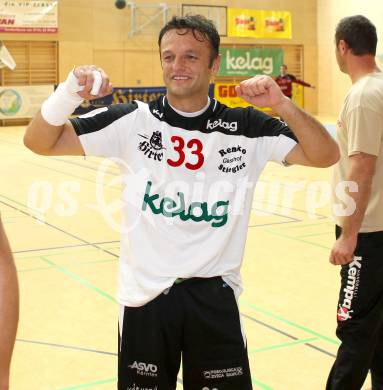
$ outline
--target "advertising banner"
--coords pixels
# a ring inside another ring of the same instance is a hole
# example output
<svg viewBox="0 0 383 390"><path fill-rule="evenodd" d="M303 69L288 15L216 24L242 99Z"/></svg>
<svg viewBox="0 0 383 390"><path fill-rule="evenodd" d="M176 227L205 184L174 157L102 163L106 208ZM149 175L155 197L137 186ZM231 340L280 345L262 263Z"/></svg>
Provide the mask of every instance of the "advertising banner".
<svg viewBox="0 0 383 390"><path fill-rule="evenodd" d="M247 107L252 105L236 95L235 88L237 84L231 83L215 83L215 89L214 94L216 99L222 103L232 108L239 107ZM272 111L270 108L257 108L260 110L269 113Z"/></svg>
<svg viewBox="0 0 383 390"><path fill-rule="evenodd" d="M291 17L291 13L286 11L262 11L262 34L263 38L280 38L291 39L292 37Z"/></svg>
<svg viewBox="0 0 383 390"><path fill-rule="evenodd" d="M275 38L292 39L291 13L287 11L272 11L262 10L246 9L228 8L228 19L227 23L228 27L228 36L239 37L268 38Z"/></svg>
<svg viewBox="0 0 383 390"><path fill-rule="evenodd" d="M0 119L27 118L32 118L39 110L42 104L54 90L54 85L42 85L40 86L14 86L0 87Z"/></svg>
<svg viewBox="0 0 383 390"><path fill-rule="evenodd" d="M280 67L283 63L283 50L279 48L220 48L221 60L221 65L217 76L230 76L251 77L259 74L263 74L271 76L277 76L280 71Z"/></svg>
<svg viewBox="0 0 383 390"><path fill-rule="evenodd" d="M228 8L228 36L245 37L251 37L258 38L262 37L262 30L261 32L262 24L261 19L262 15L261 11L250 9L244 9Z"/></svg>
<svg viewBox="0 0 383 390"><path fill-rule="evenodd" d="M147 103L158 98L160 96L166 94L166 87L163 86L159 87L136 87L131 88L127 87L123 88L118 87L114 88L112 94L99 99L97 99L90 101L85 101L78 107L74 113L74 115L82 115L87 113L95 109L107 106L113 104L122 103L126 103L130 102L134 100L138 100ZM214 84L210 85L209 96L214 98Z"/></svg>
<svg viewBox="0 0 383 390"><path fill-rule="evenodd" d="M89 101L85 101L78 107L74 113L74 115L81 115L91 111L98 108L108 106L112 104L122 103L126 103L130 102L134 100L139 100L144 102L148 102L157 98L161 95L166 93L166 87L136 88L125 88L115 87L111 95L106 96L102 98L96 99Z"/></svg>
<svg viewBox="0 0 383 390"><path fill-rule="evenodd" d="M58 33L58 0L26 0L22 1L10 0L0 0L0 32L15 33Z"/></svg>

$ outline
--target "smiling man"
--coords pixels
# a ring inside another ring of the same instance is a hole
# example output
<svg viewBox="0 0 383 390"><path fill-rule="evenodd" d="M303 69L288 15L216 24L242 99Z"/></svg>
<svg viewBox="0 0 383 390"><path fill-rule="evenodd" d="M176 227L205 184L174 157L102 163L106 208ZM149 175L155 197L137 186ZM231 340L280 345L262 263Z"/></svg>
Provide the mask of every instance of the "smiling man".
<svg viewBox="0 0 383 390"><path fill-rule="evenodd" d="M209 84L219 69L219 34L211 22L199 15L171 19L161 30L158 41L164 81L167 88L167 95L147 104L138 101L103 108L79 118L66 120L83 99L90 99L95 70L103 76L99 97L110 92L110 85L105 73L94 66L77 67L43 105L42 110L29 125L24 140L29 149L41 154L95 155L118 159L123 174L137 173L137 180L123 191L127 203L123 217L125 225L131 226L130 221L139 221L129 234L122 233L118 298L121 308L118 389L123 390L132 388L175 389L182 355L184 390L210 388L245 390L252 389L246 342L236 301L242 290L240 271L255 184L267 162L325 167L337 162L339 154L337 145L320 123L292 103L270 77L260 76L244 81L236 87L237 94L256 106L268 106L284 117L289 126L252 108L231 109L208 96Z"/></svg>

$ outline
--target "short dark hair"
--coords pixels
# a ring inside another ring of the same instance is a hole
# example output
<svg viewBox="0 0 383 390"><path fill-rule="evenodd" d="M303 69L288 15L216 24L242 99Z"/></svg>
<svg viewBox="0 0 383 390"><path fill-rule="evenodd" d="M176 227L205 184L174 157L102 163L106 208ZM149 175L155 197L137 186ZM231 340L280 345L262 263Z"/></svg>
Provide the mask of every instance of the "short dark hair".
<svg viewBox="0 0 383 390"><path fill-rule="evenodd" d="M162 39L166 32L174 29L179 30L187 30L183 33L178 32L178 34L183 35L190 31L192 32L195 39L201 41L201 36L209 42L212 50L211 51L210 66L212 65L215 58L219 55L220 37L218 32L213 22L205 17L201 15L188 15L181 17L175 16L168 22L165 25L161 30L159 34L158 43L159 47L160 47Z"/></svg>
<svg viewBox="0 0 383 390"><path fill-rule="evenodd" d="M340 40L344 40L352 51L354 55L358 56L367 55L376 55L377 37L376 29L369 19L361 15L356 15L341 19L336 28L335 37L335 44L338 46Z"/></svg>

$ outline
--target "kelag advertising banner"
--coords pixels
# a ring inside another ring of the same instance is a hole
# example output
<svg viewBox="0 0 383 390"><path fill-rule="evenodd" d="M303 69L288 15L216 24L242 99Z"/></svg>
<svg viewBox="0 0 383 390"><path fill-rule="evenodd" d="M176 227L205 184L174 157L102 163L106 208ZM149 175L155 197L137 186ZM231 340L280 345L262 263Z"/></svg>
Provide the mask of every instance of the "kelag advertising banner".
<svg viewBox="0 0 383 390"><path fill-rule="evenodd" d="M280 72L280 67L283 63L283 50L279 48L220 48L221 60L221 65L217 76L231 76L250 77L260 74L272 76L277 76Z"/></svg>

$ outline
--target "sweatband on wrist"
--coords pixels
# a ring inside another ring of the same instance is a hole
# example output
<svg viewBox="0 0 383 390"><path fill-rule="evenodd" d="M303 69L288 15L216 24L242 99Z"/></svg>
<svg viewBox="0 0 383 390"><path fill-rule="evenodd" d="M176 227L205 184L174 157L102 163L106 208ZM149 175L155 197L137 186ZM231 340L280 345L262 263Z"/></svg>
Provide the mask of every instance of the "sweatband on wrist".
<svg viewBox="0 0 383 390"><path fill-rule="evenodd" d="M45 121L51 125L56 126L60 126L64 125L69 117L82 102L84 100L76 93L84 88L78 84L78 80L72 70L65 81L58 86L54 93L49 96L47 100L42 104L41 113Z"/></svg>

